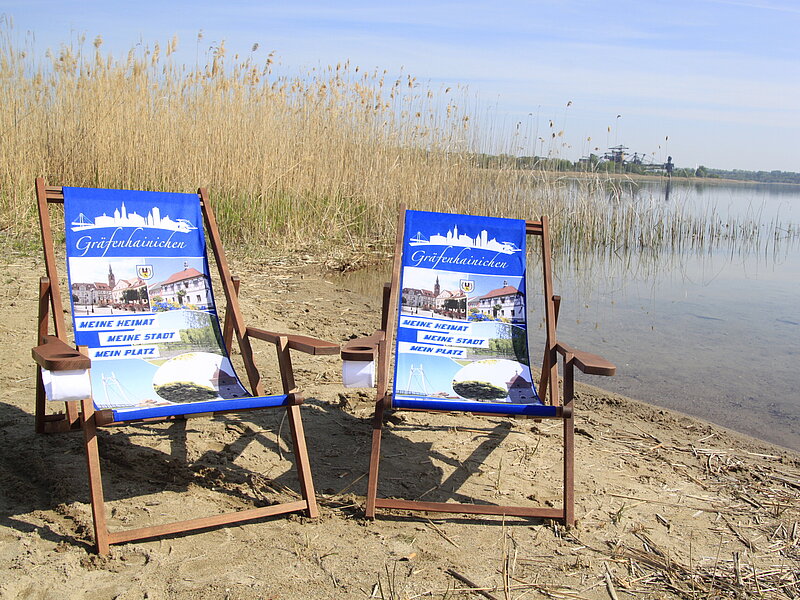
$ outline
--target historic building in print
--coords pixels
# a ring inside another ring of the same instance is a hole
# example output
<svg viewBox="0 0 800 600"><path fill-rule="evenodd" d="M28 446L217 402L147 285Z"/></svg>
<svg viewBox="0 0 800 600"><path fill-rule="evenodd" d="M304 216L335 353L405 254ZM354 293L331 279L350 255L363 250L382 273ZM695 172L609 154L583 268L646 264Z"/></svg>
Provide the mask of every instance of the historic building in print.
<svg viewBox="0 0 800 600"><path fill-rule="evenodd" d="M209 308L211 304L211 293L208 278L196 269L185 264L184 269L173 274L168 278L158 284L159 294L164 301L176 303L180 306L188 304L193 305L202 310Z"/></svg>
<svg viewBox="0 0 800 600"><path fill-rule="evenodd" d="M524 307L524 296L518 289L504 281L503 287L491 291L479 297L469 300L469 311L478 312L494 319L502 318L514 322L525 322Z"/></svg>

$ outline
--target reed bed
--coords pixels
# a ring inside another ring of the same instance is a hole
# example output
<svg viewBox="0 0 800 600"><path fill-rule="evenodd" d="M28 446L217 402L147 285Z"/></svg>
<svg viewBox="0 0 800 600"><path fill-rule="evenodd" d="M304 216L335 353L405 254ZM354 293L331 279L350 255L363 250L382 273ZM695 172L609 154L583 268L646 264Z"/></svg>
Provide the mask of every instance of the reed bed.
<svg viewBox="0 0 800 600"><path fill-rule="evenodd" d="M0 227L13 241L35 240L35 218L32 197L33 178L44 175L50 183L78 186L184 191L209 187L226 241L245 252L300 249L332 254L388 247L392 242L397 208L401 203L421 209L523 217L551 214L555 245L576 249L681 249L707 246L725 239L748 240L765 234L756 220L730 223L712 216L692 217L680 211L613 201L615 183L604 175L574 181L543 170L520 170L499 160L490 168L481 167L475 152L485 141L482 133L496 130L494 123L476 125L467 90L424 85L408 74L390 79L387 73L343 63L292 74L282 73L271 54L263 58L255 47L247 56L229 56L223 44L210 47L194 68L173 59L178 41L133 48L122 58L104 52L100 36L90 43L82 39L39 58L30 40L19 41L7 19L0 26ZM517 138L493 142L522 152L527 141ZM795 226L777 224L793 238L799 236ZM556 154L559 138L553 131L550 155Z"/></svg>

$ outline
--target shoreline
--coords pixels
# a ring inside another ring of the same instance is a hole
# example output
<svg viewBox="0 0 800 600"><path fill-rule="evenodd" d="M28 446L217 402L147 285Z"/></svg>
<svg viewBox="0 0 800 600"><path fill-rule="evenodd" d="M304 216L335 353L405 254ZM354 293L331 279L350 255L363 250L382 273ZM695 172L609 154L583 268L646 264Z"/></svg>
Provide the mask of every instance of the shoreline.
<svg viewBox="0 0 800 600"><path fill-rule="evenodd" d="M295 515L116 546L105 559L91 552L91 517L80 436L33 434L33 365L29 353L35 337L36 282L43 271L41 259L9 251L6 257L12 272L0 309L11 351L0 384L7 391L0 406L0 597L33 597L78 597L134 599L224 598L343 599L389 596L465 599L474 595L448 573L457 572L498 597L530 593L606 600L609 584L620 593L681 600L692 594L728 599L747 593L770 599L787 597L781 590L800 572L800 454L679 413L592 387L598 379L576 374L576 528L568 530L547 520L460 517L383 511L374 522L363 517L374 391L342 388L339 358L293 354L298 385L307 400L301 408L321 513L317 520ZM104 428L99 437L112 528L144 526L190 512L195 516L292 497L297 485L281 411L273 410L171 423ZM560 425L547 421L401 412L391 418L384 435L382 495L440 501L468 498L492 504L560 503ZM232 273L241 276L242 309L247 323L270 330L311 335L339 343L372 332L380 317L380 303L320 276L317 258L274 254L257 260L231 256ZM268 389L281 385L274 369L274 350L266 343L254 347Z"/></svg>
<svg viewBox="0 0 800 600"><path fill-rule="evenodd" d="M774 182L764 182L753 180L728 179L724 178L667 176L666 175L625 173L611 173L599 171L595 172L577 171L540 171L557 179L588 179L593 178L603 181L608 180L649 181L660 182L671 181L676 184L716 185L720 184L729 185L758 185L781 186L791 186L800 187L800 183Z"/></svg>

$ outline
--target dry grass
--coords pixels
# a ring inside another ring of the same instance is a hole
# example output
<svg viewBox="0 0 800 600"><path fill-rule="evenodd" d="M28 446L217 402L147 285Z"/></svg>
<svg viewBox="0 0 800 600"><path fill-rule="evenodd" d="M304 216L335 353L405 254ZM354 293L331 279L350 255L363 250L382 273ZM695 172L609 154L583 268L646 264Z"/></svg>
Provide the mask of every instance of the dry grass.
<svg viewBox="0 0 800 600"><path fill-rule="evenodd" d="M137 47L120 59L103 52L102 39L63 46L39 61L31 44L18 42L8 20L0 23L0 226L16 240L34 240L33 178L44 175L50 183L78 186L188 191L204 185L210 188L226 241L256 253L262 247L359 250L393 241L396 208L402 202L414 208L520 217L551 214L556 246L607 248L679 248L730 237L751 238L758 224L722 222L715 218L688 217L684 212L629 203L609 203L609 179L558 180L555 174L500 166L480 168L472 150L480 145L478 130L493 131L491 122L477 128L463 107L469 105L466 89L427 87L410 76L387 80L387 73L341 64L290 76L277 75L272 55L259 62L256 50L247 56L228 56L223 44L209 48L202 66L191 68L174 61L175 39L163 46ZM512 139L505 145L519 150L526 140Z"/></svg>
<svg viewBox="0 0 800 600"><path fill-rule="evenodd" d="M389 81L383 73L342 64L292 77L274 76L271 56L261 65L252 56L228 58L223 45L210 49L205 66L193 70L170 60L177 42L132 51L120 60L102 53L102 39L95 39L93 47L63 46L44 64L36 64L31 48L17 48L8 29L0 37L0 159L3 165L0 213L4 226L15 223L22 229L32 226L31 193L33 178L44 174L49 181L70 185L184 191L207 185L215 196L218 215L227 235L240 241L284 245L351 240L353 245L390 236L398 203L449 210L457 200L474 211L505 211L487 190L507 188L508 173L475 169L469 159L469 120L457 107L451 89L435 90L421 86L411 76Z"/></svg>

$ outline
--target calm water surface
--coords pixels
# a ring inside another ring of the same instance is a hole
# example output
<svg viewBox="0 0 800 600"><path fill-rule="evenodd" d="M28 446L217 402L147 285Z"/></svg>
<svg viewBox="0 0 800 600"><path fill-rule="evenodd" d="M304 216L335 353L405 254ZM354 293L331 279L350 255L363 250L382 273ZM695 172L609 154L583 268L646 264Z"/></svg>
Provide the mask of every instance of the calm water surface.
<svg viewBox="0 0 800 600"><path fill-rule="evenodd" d="M759 240L722 242L712 249L676 255L575 257L566 251L554 254L555 290L563 299L558 329L560 340L602 355L618 365L618 375L610 379L579 375L582 381L691 415L800 451L800 239L785 236L786 229L800 225L800 187L756 184L677 185L647 182L610 193L609 202L665 203L669 207L699 214L752 219L762 226ZM377 297L389 268L378 273L358 272L344 278L343 284ZM541 302L531 298L531 310L540 311ZM530 282L532 294L540 283ZM533 323L542 316L533 313Z"/></svg>

